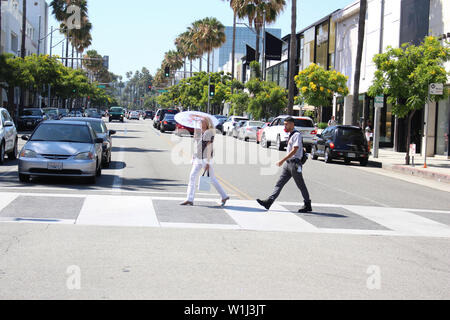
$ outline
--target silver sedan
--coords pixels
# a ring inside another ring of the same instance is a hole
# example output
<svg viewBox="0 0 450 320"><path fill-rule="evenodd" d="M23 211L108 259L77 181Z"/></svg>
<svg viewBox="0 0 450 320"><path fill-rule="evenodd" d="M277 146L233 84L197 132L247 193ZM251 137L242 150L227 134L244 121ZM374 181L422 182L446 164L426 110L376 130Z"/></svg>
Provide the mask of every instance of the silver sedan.
<svg viewBox="0 0 450 320"><path fill-rule="evenodd" d="M20 152L18 170L20 182L29 182L31 176L53 176L76 177L84 177L88 178L90 183L96 183L96 177L101 176L102 147L103 139L97 137L96 133L88 122L66 121L47 121L40 124L31 136L23 136L22 139L28 141Z"/></svg>
<svg viewBox="0 0 450 320"><path fill-rule="evenodd" d="M238 135L238 139L246 141L252 140L256 140L257 136L256 136L258 129L260 129L264 124L264 122L258 121L247 121L239 130Z"/></svg>

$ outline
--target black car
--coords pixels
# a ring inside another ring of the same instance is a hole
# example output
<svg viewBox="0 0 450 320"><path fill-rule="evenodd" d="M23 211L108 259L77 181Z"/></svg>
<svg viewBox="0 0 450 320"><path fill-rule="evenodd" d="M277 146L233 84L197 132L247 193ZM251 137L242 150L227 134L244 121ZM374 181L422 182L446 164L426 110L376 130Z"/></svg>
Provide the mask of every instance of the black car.
<svg viewBox="0 0 450 320"><path fill-rule="evenodd" d="M160 131L163 133L167 131L175 131L176 126L176 122L174 118L174 116L176 115L167 113L161 122L160 127Z"/></svg>
<svg viewBox="0 0 450 320"><path fill-rule="evenodd" d="M43 110L39 108L25 108L19 118L18 123L18 130L20 130L31 131L35 129L37 125L43 121L48 119Z"/></svg>
<svg viewBox="0 0 450 320"><path fill-rule="evenodd" d="M109 168L111 163L112 143L112 135L116 134L116 130L108 130L105 123L102 119L94 118L89 118L85 117L81 119L76 117L72 118L64 118L61 120L68 121L84 121L89 123L95 132L98 138L103 138L102 153L102 166L105 168Z"/></svg>
<svg viewBox="0 0 450 320"><path fill-rule="evenodd" d="M343 159L347 165L352 161L356 161L360 162L361 166L366 166L368 163L369 154L367 141L361 128L354 126L339 125L326 128L321 134L317 134L317 138L312 148L312 159L317 160L319 156L324 157L326 163L330 163L334 159Z"/></svg>
<svg viewBox="0 0 450 320"><path fill-rule="evenodd" d="M154 115L154 111L148 110L146 112L145 110L144 117L143 115L144 120L148 118L153 119Z"/></svg>
<svg viewBox="0 0 450 320"><path fill-rule="evenodd" d="M176 109L160 109L155 116L154 121L154 127L160 130L161 128L162 119L164 119L165 114L172 114L174 115L180 112Z"/></svg>

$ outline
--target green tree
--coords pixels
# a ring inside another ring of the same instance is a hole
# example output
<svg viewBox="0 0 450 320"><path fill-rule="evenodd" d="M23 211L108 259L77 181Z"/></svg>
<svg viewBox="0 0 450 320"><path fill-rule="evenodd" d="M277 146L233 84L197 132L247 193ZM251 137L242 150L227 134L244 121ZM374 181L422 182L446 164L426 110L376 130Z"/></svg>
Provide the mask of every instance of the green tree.
<svg viewBox="0 0 450 320"><path fill-rule="evenodd" d="M436 101L444 98L444 96L428 96L429 84L434 83L446 84L449 73L444 69L444 63L450 59L450 49L444 46L434 37L430 37L425 38L421 45L417 46L410 44L405 44L400 48L396 48L388 47L386 52L375 56L373 60L377 69L373 83L369 90L369 95L373 97L380 94L387 96L387 102L392 104L392 113L399 118L407 118L407 129L406 150L409 150L409 146L411 139L411 121L416 111L421 110L427 101ZM405 163L409 164L409 153L406 152ZM448 92L444 92L445 96Z"/></svg>
<svg viewBox="0 0 450 320"><path fill-rule="evenodd" d="M272 82L262 81L256 77L245 84L246 87L250 93L250 98L248 102L247 113L252 114L255 119L268 119L269 117L279 115L282 110L286 109L288 100L287 99L287 90L278 86Z"/></svg>
<svg viewBox="0 0 450 320"><path fill-rule="evenodd" d="M315 106L317 108L331 106L333 95L336 93L342 96L347 96L349 92L347 85L348 77L334 70L325 70L324 68L313 63L307 68L299 72L299 73L294 79L299 91L300 99L309 105Z"/></svg>

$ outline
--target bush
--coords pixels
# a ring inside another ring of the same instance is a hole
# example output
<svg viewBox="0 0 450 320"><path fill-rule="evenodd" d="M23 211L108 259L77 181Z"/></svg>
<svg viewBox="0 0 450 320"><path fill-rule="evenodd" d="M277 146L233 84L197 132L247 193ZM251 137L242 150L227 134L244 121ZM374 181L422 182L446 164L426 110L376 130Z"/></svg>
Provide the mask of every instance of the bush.
<svg viewBox="0 0 450 320"><path fill-rule="evenodd" d="M318 129L326 129L328 126L328 124L323 122L317 124Z"/></svg>

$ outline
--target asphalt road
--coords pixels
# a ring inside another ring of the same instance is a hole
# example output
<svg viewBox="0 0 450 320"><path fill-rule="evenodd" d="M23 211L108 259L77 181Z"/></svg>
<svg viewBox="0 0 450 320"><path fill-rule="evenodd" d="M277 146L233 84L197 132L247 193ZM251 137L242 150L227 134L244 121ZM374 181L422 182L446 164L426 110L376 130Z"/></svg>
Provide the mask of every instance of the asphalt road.
<svg viewBox="0 0 450 320"><path fill-rule="evenodd" d="M314 213L299 216L296 211L302 204L301 196L293 181L287 184L272 211L268 213L256 204L255 199L268 197L281 171L274 165L285 153L273 149L263 149L255 144L217 135L215 142L215 172L220 182L231 196L230 205L222 209L215 206L219 198L215 191L199 192L193 208L182 208L177 204L185 198L191 165L192 139L188 137L179 138L170 133L162 134L154 129L151 120L106 124L117 132L113 139L113 161L110 168L104 170L94 186L75 179L47 178L35 179L29 184L19 183L17 175L17 161L7 161L0 169L0 299L377 299L450 299L450 198L448 193L377 173L380 168L361 168L358 163L349 165L308 160L303 173L313 202Z"/></svg>

